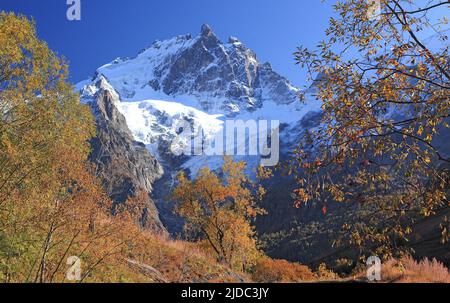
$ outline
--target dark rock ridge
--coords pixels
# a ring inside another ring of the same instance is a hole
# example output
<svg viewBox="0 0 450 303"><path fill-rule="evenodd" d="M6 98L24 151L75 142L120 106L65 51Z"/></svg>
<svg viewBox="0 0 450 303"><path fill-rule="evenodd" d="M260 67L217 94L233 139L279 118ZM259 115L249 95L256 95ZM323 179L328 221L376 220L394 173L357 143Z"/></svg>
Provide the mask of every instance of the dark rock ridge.
<svg viewBox="0 0 450 303"><path fill-rule="evenodd" d="M203 24L200 36L194 39L192 46L184 50L165 64L160 65L157 69L156 75L166 75L155 81L161 84L161 89L168 95L181 95L185 94L196 95L202 100L205 96L216 98L225 98L221 109L230 112L245 110L252 110L260 107L265 100L270 100L282 104L298 101L298 90L291 85L288 80L273 71L269 63L259 63L255 53L240 42L235 38L231 38L227 44L222 43L215 35L209 26ZM210 111L217 104L212 104L206 101L202 103L202 110Z"/></svg>
<svg viewBox="0 0 450 303"><path fill-rule="evenodd" d="M97 135L91 140L92 150L90 159L96 168L96 174L101 178L104 187L114 204L125 203L128 198L135 197L142 192L147 193L145 202L146 208L143 212L141 222L144 227L165 234L166 230L159 218L158 211L150 195L153 189L152 184L164 173L157 160L150 154L143 144L134 141L123 116L117 109L115 105L115 96L108 91L101 89L89 103L96 117ZM100 89L102 85L102 79L96 84Z"/></svg>

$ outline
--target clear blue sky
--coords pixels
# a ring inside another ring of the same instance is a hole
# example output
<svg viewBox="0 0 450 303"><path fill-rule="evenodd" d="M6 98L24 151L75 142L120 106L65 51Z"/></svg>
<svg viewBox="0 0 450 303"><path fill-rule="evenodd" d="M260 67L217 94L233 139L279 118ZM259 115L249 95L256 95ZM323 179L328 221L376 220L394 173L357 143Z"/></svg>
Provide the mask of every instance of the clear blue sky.
<svg viewBox="0 0 450 303"><path fill-rule="evenodd" d="M301 86L305 84L305 72L295 65L292 54L298 45L313 46L322 39L329 17L333 14L331 6L334 1L330 0L323 3L319 0L160 0L81 0L82 21L71 21L66 20L67 0L0 0L0 9L35 17L39 36L46 41L53 50L67 58L70 64L71 79L74 83L92 76L96 68L120 56L134 56L143 48L148 46L155 40L161 40L182 34L190 33L197 35L203 22L209 24L221 40L226 40L230 36L235 36L256 52L261 61L269 61L276 71L290 79L296 85Z"/></svg>

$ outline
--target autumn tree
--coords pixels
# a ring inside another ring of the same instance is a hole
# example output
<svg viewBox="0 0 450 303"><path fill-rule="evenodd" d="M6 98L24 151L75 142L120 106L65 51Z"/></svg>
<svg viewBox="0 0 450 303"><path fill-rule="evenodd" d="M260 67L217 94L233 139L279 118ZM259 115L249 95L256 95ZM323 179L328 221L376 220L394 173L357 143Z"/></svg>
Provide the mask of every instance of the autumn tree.
<svg viewBox="0 0 450 303"><path fill-rule="evenodd" d="M335 4L336 17L330 19L325 39L313 50L301 46L295 54L297 62L309 71L317 97L323 104L323 123L312 134L314 141L313 146L300 145L291 168L296 172L299 186L296 192L299 205L313 201L324 203L331 201L355 204L355 208L363 211L343 225L343 239L364 249L388 254L399 247L404 240L408 240L414 221L420 216L430 216L449 203L447 197L449 185L448 172L449 165L448 136L448 126L450 102L450 67L447 16L449 9L449 1L347 0ZM377 2L381 10L376 10Z"/></svg>
<svg viewBox="0 0 450 303"><path fill-rule="evenodd" d="M37 38L34 24L24 17L0 12L0 121L0 280L6 282L65 282L68 256L78 256L83 262L81 281L92 279L94 273L102 263L114 264L114 257L122 251L129 238L122 235L120 224L114 222L109 214L111 203L91 171L87 159L90 149L88 141L94 133L94 121L89 108L81 103L67 80L67 66L63 59L51 52L45 43Z"/></svg>
<svg viewBox="0 0 450 303"><path fill-rule="evenodd" d="M263 192L261 188L256 188L244 173L245 163L241 162L233 162L230 158L226 158L222 170L222 177L206 168L201 170L195 180L191 181L182 172L178 177L178 184L173 193L174 198L178 203L175 211L186 220L185 228L189 232L199 237L201 242L208 250L213 252L218 260L240 270L246 266L251 266L259 256L254 229L251 225L251 221L258 215L263 214L263 210L257 207L258 195Z"/></svg>

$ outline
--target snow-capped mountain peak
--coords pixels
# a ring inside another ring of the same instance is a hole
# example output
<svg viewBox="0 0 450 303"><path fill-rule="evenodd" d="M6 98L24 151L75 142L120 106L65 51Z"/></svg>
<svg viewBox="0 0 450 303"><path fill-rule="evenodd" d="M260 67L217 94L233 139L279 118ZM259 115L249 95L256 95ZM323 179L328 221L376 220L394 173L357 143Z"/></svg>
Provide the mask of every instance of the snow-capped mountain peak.
<svg viewBox="0 0 450 303"><path fill-rule="evenodd" d="M270 64L261 64L253 51L248 48L236 38L231 37L228 43L222 43L208 25L203 25L198 36L185 35L162 41L157 41L134 58L128 59L119 58L97 69L95 83L99 77L104 77L120 96L121 101L138 101L148 99L178 100L183 99L186 104L197 108L211 114L224 114L228 116L232 116L245 111L252 111L262 107L264 102L271 101L281 104L287 104L298 101L300 91L288 82L289 81L272 70Z"/></svg>

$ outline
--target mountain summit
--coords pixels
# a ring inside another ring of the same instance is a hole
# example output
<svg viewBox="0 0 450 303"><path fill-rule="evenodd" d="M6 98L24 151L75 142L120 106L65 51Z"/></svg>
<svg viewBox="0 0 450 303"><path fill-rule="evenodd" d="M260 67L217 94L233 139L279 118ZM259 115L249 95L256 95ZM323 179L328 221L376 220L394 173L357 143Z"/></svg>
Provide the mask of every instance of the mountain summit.
<svg viewBox="0 0 450 303"><path fill-rule="evenodd" d="M103 76L119 94L121 101L139 101L147 99L180 100L196 108L211 114L223 114L231 116L247 111L253 111L262 107L264 102L271 101L280 104L288 104L299 101L299 89L295 88L289 81L272 70L269 63L260 63L255 53L235 38L230 38L228 43L221 42L208 25L203 25L198 36L185 35L162 41L157 41L134 58L128 59L119 58L99 68L96 73L94 82Z"/></svg>

